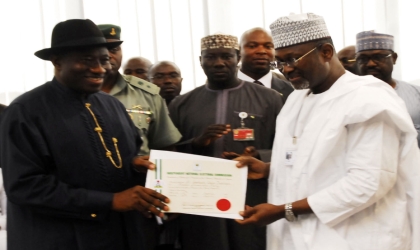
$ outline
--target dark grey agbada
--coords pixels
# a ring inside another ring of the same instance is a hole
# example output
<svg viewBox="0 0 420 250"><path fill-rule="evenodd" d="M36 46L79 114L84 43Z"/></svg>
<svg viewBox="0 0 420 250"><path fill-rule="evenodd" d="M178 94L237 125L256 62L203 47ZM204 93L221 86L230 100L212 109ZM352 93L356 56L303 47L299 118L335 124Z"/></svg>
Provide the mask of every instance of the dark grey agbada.
<svg viewBox="0 0 420 250"><path fill-rule="evenodd" d="M240 85L231 89L217 90L212 90L206 85L197 88L188 93L174 99L169 106L170 115L175 125L183 136L182 141L187 141L202 134L209 125L216 124L230 124L232 129L239 128L241 120L239 116L239 112L246 112L249 116L244 120L246 127L254 129L255 141L234 141L232 132L219 139L212 145L204 149L196 150L187 143L177 149L183 152L216 157L220 158L223 151L235 152L241 154L247 146L253 146L257 149L267 149L271 150L274 138L276 118L283 104L280 94L273 90L251 83L242 81ZM227 250L234 249L244 250L248 249L259 250L265 250L266 240L265 227L249 226L241 226L232 220L221 219L201 216L183 215L181 219L182 223L182 244L184 250L196 249L207 250ZM252 206L267 202L267 180L248 180L246 204Z"/></svg>

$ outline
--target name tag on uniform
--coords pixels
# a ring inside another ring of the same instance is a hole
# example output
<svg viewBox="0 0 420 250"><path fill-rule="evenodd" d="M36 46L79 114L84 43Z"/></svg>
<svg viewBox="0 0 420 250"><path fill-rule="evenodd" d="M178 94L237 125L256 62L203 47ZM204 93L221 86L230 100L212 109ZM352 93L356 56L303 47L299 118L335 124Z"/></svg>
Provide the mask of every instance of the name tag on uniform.
<svg viewBox="0 0 420 250"><path fill-rule="evenodd" d="M238 129L233 129L233 139L236 141L249 141L254 140L254 129L244 128L236 128Z"/></svg>

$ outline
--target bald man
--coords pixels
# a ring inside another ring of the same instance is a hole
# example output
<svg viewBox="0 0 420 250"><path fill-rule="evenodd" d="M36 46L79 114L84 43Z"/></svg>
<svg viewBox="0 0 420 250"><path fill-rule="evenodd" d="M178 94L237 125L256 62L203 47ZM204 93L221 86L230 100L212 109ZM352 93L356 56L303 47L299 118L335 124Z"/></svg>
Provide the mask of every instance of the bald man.
<svg viewBox="0 0 420 250"><path fill-rule="evenodd" d="M125 75L132 75L142 79L148 81L147 73L152 65L152 63L147 59L143 57L135 57L128 60L123 69Z"/></svg>
<svg viewBox="0 0 420 250"><path fill-rule="evenodd" d="M168 61L161 61L154 64L150 69L148 73L149 81L160 87L160 95L166 100L167 106L176 96L180 95L181 90L182 86L182 82L183 78L181 76L181 72L179 68L175 63Z"/></svg>
<svg viewBox="0 0 420 250"><path fill-rule="evenodd" d="M358 74L357 71L355 56L356 54L355 50L356 50L354 45L352 45L344 48L337 53L339 59L344 68L354 74Z"/></svg>
<svg viewBox="0 0 420 250"><path fill-rule="evenodd" d="M275 90L280 93L285 102L290 93L294 90L290 84L285 80L279 79L275 74L270 71L272 61L274 61L274 51L273 40L270 34L262 28L257 28L259 27L245 31L240 40L240 47L241 65L237 75L238 78L245 81L258 84Z"/></svg>

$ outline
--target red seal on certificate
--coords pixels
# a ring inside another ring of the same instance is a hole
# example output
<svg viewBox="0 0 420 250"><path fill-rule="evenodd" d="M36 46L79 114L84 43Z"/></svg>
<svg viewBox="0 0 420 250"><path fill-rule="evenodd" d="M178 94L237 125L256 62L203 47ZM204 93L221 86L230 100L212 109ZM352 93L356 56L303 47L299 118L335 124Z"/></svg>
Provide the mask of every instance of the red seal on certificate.
<svg viewBox="0 0 420 250"><path fill-rule="evenodd" d="M222 199L218 200L216 205L219 210L222 211L226 211L230 209L231 205L230 201L226 199Z"/></svg>

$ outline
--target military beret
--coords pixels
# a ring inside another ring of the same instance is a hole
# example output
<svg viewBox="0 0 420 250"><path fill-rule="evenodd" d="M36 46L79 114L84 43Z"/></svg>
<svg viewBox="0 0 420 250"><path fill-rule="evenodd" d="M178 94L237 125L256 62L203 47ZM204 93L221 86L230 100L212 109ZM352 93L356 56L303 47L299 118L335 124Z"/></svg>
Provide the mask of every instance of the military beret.
<svg viewBox="0 0 420 250"><path fill-rule="evenodd" d="M121 28L119 26L111 24L101 24L96 26L101 30L103 34L106 39L115 39L120 40Z"/></svg>

